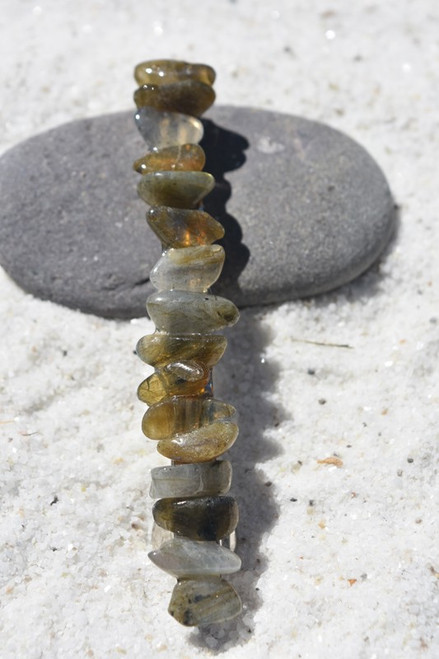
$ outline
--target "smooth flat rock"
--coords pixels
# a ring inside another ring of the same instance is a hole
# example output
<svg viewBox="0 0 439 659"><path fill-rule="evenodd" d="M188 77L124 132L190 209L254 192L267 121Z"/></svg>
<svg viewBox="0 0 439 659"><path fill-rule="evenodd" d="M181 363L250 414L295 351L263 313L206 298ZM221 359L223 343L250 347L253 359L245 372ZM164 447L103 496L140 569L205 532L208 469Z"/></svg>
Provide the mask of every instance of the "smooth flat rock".
<svg viewBox="0 0 439 659"><path fill-rule="evenodd" d="M287 115L243 107L215 106L207 115L202 145L207 154L206 170L216 176L216 188L205 198L205 209L225 226L226 261L222 276L213 291L231 299L240 306L266 304L315 295L345 284L366 270L381 254L391 235L394 223L393 203L388 185L379 167L362 147L343 134L322 124ZM161 254L160 244L144 220L147 207L137 196L136 185L140 176L132 170L132 162L145 154L144 142L136 130L132 111L72 122L23 142L0 158L0 262L13 279L26 290L39 297L105 317L127 318L146 315L145 300L153 291L148 274Z"/></svg>

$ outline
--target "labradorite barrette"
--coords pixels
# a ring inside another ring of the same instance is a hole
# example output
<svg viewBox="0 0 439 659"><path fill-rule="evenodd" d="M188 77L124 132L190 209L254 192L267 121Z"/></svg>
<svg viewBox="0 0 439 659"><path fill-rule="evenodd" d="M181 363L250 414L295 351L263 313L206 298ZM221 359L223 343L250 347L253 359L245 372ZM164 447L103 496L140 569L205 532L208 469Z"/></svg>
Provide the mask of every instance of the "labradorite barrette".
<svg viewBox="0 0 439 659"><path fill-rule="evenodd" d="M160 568L177 578L169 606L169 613L183 625L197 626L221 622L241 613L241 600L232 585L222 577L240 570L241 560L228 546L238 522L238 507L233 497L227 495L231 484L232 470L230 462L218 458L232 446L238 434L234 406L213 398L212 367L222 358L227 341L218 331L237 322L239 314L234 304L226 299L210 294L209 290L221 273L225 257L224 248L214 243L225 235L222 225L202 209L202 200L215 186L213 175L203 171L206 156L199 143L203 135L203 125L198 117L214 103L214 70L206 65L167 60L141 62L135 69L135 78L139 86L134 95L137 111L135 117L136 124L147 145L147 153L133 164L142 177L138 185L139 196L150 206L147 222L162 243L162 255L149 277L157 291L147 299L147 310L156 327L154 334L142 337L136 347L140 359L155 368L155 372L139 385L138 397L149 406L143 418L142 429L146 436L157 441L157 450L171 461L171 465L152 469L150 494L156 501L153 508L155 546L148 556Z"/></svg>

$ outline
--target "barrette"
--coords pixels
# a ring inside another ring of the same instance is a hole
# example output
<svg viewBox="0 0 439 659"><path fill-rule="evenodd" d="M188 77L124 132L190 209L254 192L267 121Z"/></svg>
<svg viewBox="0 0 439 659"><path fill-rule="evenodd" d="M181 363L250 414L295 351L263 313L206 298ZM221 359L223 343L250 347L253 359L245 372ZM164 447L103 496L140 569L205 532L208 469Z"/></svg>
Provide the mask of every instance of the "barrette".
<svg viewBox="0 0 439 659"><path fill-rule="evenodd" d="M202 200L215 186L215 178L204 170L205 154L199 143L203 135L203 125L199 118L213 103L215 72L210 66L171 60L156 60L139 63L135 68L135 78L140 87L133 93L137 108L135 122L147 145L147 153L132 165L141 176L138 186L139 196L151 207L147 214L147 222L162 244L162 255L150 274L150 280L157 291L147 299L147 311L157 330L139 340L137 350L140 359L156 370L139 385L138 398L149 406L143 418L142 429L147 437L156 441L159 453L171 460L171 465L152 469L150 494L156 501L153 508L155 548L148 555L155 565L177 578L168 610L175 619L186 626L198 626L225 621L238 615L242 608L240 597L224 576L239 571L241 563L231 540L238 522L238 507L235 499L227 494L231 485L232 469L230 461L217 459L232 446L238 435L234 406L213 397L212 368L222 358L227 341L218 331L237 322L240 312L230 300L210 294L209 290L220 275L225 259L224 247L214 243L225 235L222 225L202 209Z"/></svg>

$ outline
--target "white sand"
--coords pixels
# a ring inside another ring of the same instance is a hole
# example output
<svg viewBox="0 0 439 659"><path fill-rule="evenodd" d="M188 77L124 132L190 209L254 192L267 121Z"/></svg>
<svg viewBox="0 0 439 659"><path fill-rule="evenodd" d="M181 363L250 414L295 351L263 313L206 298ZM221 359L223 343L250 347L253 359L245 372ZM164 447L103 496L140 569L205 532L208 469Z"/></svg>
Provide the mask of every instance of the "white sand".
<svg viewBox="0 0 439 659"><path fill-rule="evenodd" d="M207 657L217 652L231 657L364 658L439 657L438 608L437 490L439 377L438 143L439 13L435 0L390 0L382 3L311 0L254 2L91 0L0 1L2 79L0 113L2 151L43 130L77 118L130 108L133 89L132 66L143 58L175 57L208 62L218 70L217 102L277 109L330 123L363 144L383 167L402 213L399 234L380 265L353 285L315 300L243 312L240 324L230 332L230 348L216 372L217 395L240 408L241 436L231 454L235 467L235 491L241 506L240 548L245 570L233 580L245 603L244 617L205 634L178 626L166 612L173 581L147 561L152 507L147 495L150 468L165 462L139 431L142 408L134 393L146 370L132 352L138 337L153 330L150 321L112 322L72 311L24 294L4 273L0 276L2 488L1 525L0 654L2 658L101 657ZM343 463L339 467L318 461L337 455Z"/></svg>

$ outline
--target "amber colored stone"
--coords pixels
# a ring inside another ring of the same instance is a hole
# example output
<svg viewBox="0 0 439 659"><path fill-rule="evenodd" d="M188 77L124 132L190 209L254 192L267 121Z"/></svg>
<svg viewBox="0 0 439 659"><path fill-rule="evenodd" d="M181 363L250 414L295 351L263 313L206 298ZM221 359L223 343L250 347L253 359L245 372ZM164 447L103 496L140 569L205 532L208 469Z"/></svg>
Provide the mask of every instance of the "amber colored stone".
<svg viewBox="0 0 439 659"><path fill-rule="evenodd" d="M224 227L205 211L181 209L163 206L157 207L152 207L147 214L147 220L150 227L155 233L165 247L181 248L209 244L221 239L224 235Z"/></svg>
<svg viewBox="0 0 439 659"><path fill-rule="evenodd" d="M158 331L168 332L172 335L214 332L228 326L234 325L239 320L239 311L232 302L224 298L208 294L173 290L175 291L160 291L148 297L146 306L149 316L153 320Z"/></svg>
<svg viewBox="0 0 439 659"><path fill-rule="evenodd" d="M139 399L149 405L153 405L168 397L177 396L207 396L211 395L211 369L205 366L200 364L198 377L196 379L185 377L178 371L170 369L174 364L171 364L166 367L157 371L139 385L137 393Z"/></svg>
<svg viewBox="0 0 439 659"><path fill-rule="evenodd" d="M195 208L204 197L212 190L215 185L215 180L213 176L207 172L193 171L162 171L144 174L137 187L139 196L147 203L151 205L162 205L188 209Z"/></svg>
<svg viewBox="0 0 439 659"><path fill-rule="evenodd" d="M227 421L218 421L209 425L198 428L192 432L180 435L170 440L162 440L158 442L157 449L160 454L177 463L189 463L206 462L214 459L221 455L231 447L237 438L239 430L237 424Z"/></svg>
<svg viewBox="0 0 439 659"><path fill-rule="evenodd" d="M230 496L208 496L184 499L168 498L159 499L154 505L153 510L154 521L160 526L176 534L193 540L206 541L217 541L231 534L237 526L239 518L238 506L234 498Z"/></svg>
<svg viewBox="0 0 439 659"><path fill-rule="evenodd" d="M203 149L197 144L186 144L174 146L166 147L162 149L156 149L134 162L133 168L141 174L145 174L158 171L201 171L205 163L205 154Z"/></svg>
<svg viewBox="0 0 439 659"><path fill-rule="evenodd" d="M175 377L188 382L195 382L205 375L205 368L202 364L197 362L194 360L186 360L188 361L181 360L167 365L163 371L171 377Z"/></svg>
<svg viewBox="0 0 439 659"><path fill-rule="evenodd" d="M199 246L176 249L172 248L165 251L150 273L150 280L154 287L160 290L182 290L198 292L206 292L217 280L221 273L223 267L225 256L224 248L219 245L203 245Z"/></svg>
<svg viewBox="0 0 439 659"><path fill-rule="evenodd" d="M185 80L180 82L168 84L144 84L135 91L134 96L134 101L137 108L146 107L150 107L163 112L177 112L188 115L199 117L212 105L215 99L215 92L211 86L202 82L191 80Z"/></svg>
<svg viewBox="0 0 439 659"><path fill-rule="evenodd" d="M135 80L139 85L150 84L157 84L178 82L184 80L196 80L211 85L215 82L215 72L213 68L207 65L195 63L194 64L183 61L163 59L140 62L135 68L134 73Z"/></svg>
<svg viewBox="0 0 439 659"><path fill-rule="evenodd" d="M212 398L188 397L176 396L170 399L162 401L150 407L144 415L142 423L142 432L151 439L157 440L170 439L177 435L188 433L197 428L211 424L217 421L232 417L237 412L233 406Z"/></svg>
<svg viewBox="0 0 439 659"><path fill-rule="evenodd" d="M150 365L156 368L160 368L172 362L186 361L195 360L200 363L204 364L208 367L212 367L220 360L223 355L227 345L227 340L224 336L216 335L173 336L168 334L156 332L155 334L143 336L138 342L136 347L136 351L141 360Z"/></svg>
<svg viewBox="0 0 439 659"><path fill-rule="evenodd" d="M233 587L225 580L217 576L179 579L173 591L168 611L179 623L185 626L203 626L226 621L235 617L242 612L242 604L239 596Z"/></svg>

